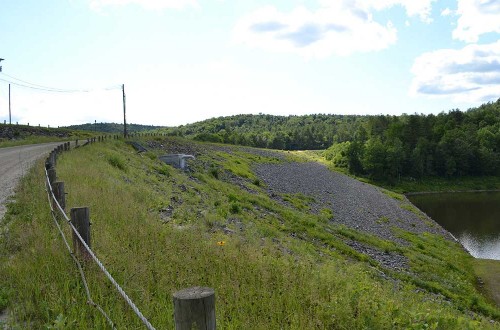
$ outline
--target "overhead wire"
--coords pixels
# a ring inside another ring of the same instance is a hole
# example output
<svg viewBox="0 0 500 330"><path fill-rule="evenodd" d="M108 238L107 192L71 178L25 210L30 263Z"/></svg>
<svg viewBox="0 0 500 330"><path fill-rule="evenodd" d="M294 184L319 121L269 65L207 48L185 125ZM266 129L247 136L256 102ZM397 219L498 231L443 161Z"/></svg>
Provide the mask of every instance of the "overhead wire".
<svg viewBox="0 0 500 330"><path fill-rule="evenodd" d="M87 93L99 90L112 90L121 88L121 85L115 85L108 87L103 88L83 89L67 89L51 87L41 85L29 82L9 75L2 72L1 74L16 81L13 81L1 78L0 77L0 81L6 82L19 87L48 92L61 93Z"/></svg>

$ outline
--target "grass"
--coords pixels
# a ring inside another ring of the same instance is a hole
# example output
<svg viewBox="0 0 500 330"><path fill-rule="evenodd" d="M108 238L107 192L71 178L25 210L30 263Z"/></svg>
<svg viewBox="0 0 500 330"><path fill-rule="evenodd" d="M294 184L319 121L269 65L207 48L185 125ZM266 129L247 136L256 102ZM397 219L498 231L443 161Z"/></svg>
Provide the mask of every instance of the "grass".
<svg viewBox="0 0 500 330"><path fill-rule="evenodd" d="M315 201L314 197L306 196L301 193L297 193L293 194L282 194L283 200L290 203L292 205L297 209L300 210L306 211L310 210L310 208L309 204L314 203Z"/></svg>
<svg viewBox="0 0 500 330"><path fill-rule="evenodd" d="M492 190L500 190L500 177L496 176L489 176L487 177L472 177L450 178L446 178L430 177L419 180L413 180L405 179L398 183L392 187L387 187L393 190L401 193L418 192L440 192L463 191Z"/></svg>
<svg viewBox="0 0 500 330"><path fill-rule="evenodd" d="M473 265L475 272L481 279L484 283L484 285L481 289L484 293L490 297L499 307L500 305L500 261L496 260L480 259L474 259Z"/></svg>
<svg viewBox="0 0 500 330"><path fill-rule="evenodd" d="M250 192L224 178L226 170L250 185L256 178L251 166L256 162L275 160L239 152L204 155L218 170L218 178L211 173L211 167L198 166L194 161L191 173L166 167L152 157L142 156L120 141L110 140L63 154L57 162L58 179L65 181L68 207L90 206L93 248L109 270L156 328L173 328L172 293L189 286L207 286L215 288L217 299L217 324L222 329L419 329L498 328L498 323L490 323L490 318L500 319L499 311L477 290L471 258L456 244L431 235L415 235L402 231L396 233L409 244L404 246L328 222L335 212L315 215L304 209L284 206L270 199L259 184ZM15 201L10 205L0 233L0 292L14 319L13 327L45 328L64 327L75 329L106 328L106 322L95 309L85 303L84 291L76 270L52 222L43 188L41 161L21 182ZM90 263L84 265L93 297L111 316L118 328L138 328L142 326L94 264ZM346 240L355 240L384 251L403 254L409 259L410 269L408 273L392 271L384 268L368 256L357 252L346 244ZM161 221L161 211L171 209L170 221ZM117 167L109 156L119 159Z"/></svg>

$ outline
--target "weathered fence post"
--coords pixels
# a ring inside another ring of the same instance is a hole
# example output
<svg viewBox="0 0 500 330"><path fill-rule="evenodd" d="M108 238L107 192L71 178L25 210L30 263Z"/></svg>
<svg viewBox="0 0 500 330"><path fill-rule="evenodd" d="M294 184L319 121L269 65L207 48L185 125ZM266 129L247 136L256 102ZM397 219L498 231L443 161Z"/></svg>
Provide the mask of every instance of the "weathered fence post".
<svg viewBox="0 0 500 330"><path fill-rule="evenodd" d="M175 330L189 330L193 329L200 330L216 330L215 303L215 294L214 289L206 287L192 287L176 292L173 296Z"/></svg>
<svg viewBox="0 0 500 330"><path fill-rule="evenodd" d="M89 248L91 247L90 224L90 216L88 207L80 207L78 208L72 208L70 212L71 222L74 226L78 232ZM73 246L76 253L78 255L84 259L89 259L91 258L88 252L83 245L75 233L73 231Z"/></svg>
<svg viewBox="0 0 500 330"><path fill-rule="evenodd" d="M50 186L53 188L54 184L54 183L56 180L56 171L54 167L52 167L47 170L49 181Z"/></svg>
<svg viewBox="0 0 500 330"><path fill-rule="evenodd" d="M47 170L54 167L54 163L53 165L52 160L50 156L49 154L49 156L46 160L45 165L46 170Z"/></svg>
<svg viewBox="0 0 500 330"><path fill-rule="evenodd" d="M53 189L54 195L57 201L63 210L66 208L65 197L65 193L64 182L60 181L56 181L55 183L54 181L54 185Z"/></svg>
<svg viewBox="0 0 500 330"><path fill-rule="evenodd" d="M52 166L53 167L57 166L56 165L56 158L55 153L56 152L52 151L49 156L50 162L50 163Z"/></svg>

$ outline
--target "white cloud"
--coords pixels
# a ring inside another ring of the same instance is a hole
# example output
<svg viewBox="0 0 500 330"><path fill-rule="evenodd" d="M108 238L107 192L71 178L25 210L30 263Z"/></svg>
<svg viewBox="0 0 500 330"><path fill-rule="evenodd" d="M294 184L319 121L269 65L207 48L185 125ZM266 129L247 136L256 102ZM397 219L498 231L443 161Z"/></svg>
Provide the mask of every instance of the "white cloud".
<svg viewBox="0 0 500 330"><path fill-rule="evenodd" d="M445 16L443 17L449 16L453 14L453 12L450 8L446 8L441 12L441 16Z"/></svg>
<svg viewBox="0 0 500 330"><path fill-rule="evenodd" d="M410 91L410 95L424 95L434 97L447 97L456 102L481 102L494 101L500 97L500 40L494 43L482 45L472 44L458 50L450 49L444 49L426 53L418 57L415 61L411 71L414 75Z"/></svg>
<svg viewBox="0 0 500 330"><path fill-rule="evenodd" d="M381 11L396 6L401 6L405 8L408 17L419 16L422 21L428 23L433 22L430 17L432 8L432 2L437 1L435 0L369 0L343 0L345 5L362 9L368 12L372 10ZM335 0L322 0L319 2L325 6L330 6L343 1Z"/></svg>
<svg viewBox="0 0 500 330"><path fill-rule="evenodd" d="M477 42L480 35L491 32L500 33L500 1L496 0L458 0L458 5L457 14L460 16L458 20L456 29L453 32L453 38L467 42Z"/></svg>
<svg viewBox="0 0 500 330"><path fill-rule="evenodd" d="M200 6L196 0L90 0L90 7L96 10L100 10L105 7L114 6L120 6L132 4L135 4L151 10L159 10L172 8L173 9L181 9L185 7L192 7L197 8Z"/></svg>
<svg viewBox="0 0 500 330"><path fill-rule="evenodd" d="M323 7L315 11L311 11L303 7L299 7L288 13L284 13L271 6L264 7L240 19L233 30L233 38L235 42L258 48L279 52L288 52L295 53L308 58L315 57L319 58L326 57L332 54L343 55L348 55L355 52L369 52L383 49L396 42L397 38L397 32L390 21L385 25L379 24L373 20L371 14L357 7L346 6L339 2L333 2L327 7Z"/></svg>

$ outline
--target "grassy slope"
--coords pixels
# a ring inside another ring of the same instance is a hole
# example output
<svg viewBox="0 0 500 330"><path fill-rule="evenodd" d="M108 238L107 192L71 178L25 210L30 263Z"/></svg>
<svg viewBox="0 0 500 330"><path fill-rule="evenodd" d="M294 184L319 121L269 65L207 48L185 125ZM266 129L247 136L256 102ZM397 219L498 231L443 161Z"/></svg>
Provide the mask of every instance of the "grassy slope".
<svg viewBox="0 0 500 330"><path fill-rule="evenodd" d="M495 260L479 259L474 259L474 269L476 273L484 282L484 287L483 289L488 296L500 306L500 261Z"/></svg>
<svg viewBox="0 0 500 330"><path fill-rule="evenodd" d="M500 312L476 290L472 259L456 244L434 236L398 232L410 244L404 247L328 223L329 215L311 215L301 207L283 207L269 198L252 172L251 165L256 162L276 162L274 158L258 157L244 152L207 154L199 156L193 177L157 162L153 152L140 156L120 141L109 141L66 153L59 159L57 168L59 179L65 181L69 208L84 205L91 209L93 249L149 320L158 328L173 328L171 294L177 290L191 286L209 286L215 288L217 297L217 322L220 329L405 328L483 328L498 327L497 323L490 323L489 316L500 320ZM85 304L84 291L76 270L50 218L43 185L41 162L22 182L15 203L11 204L1 231L0 250L0 304L8 305L18 325L38 328L64 323L72 329L105 328L106 322L93 308ZM136 328L141 325L93 263L85 266L94 299L109 313L119 328ZM374 248L401 253L407 257L411 268L409 272L397 272L385 269L372 259L353 250L344 243L347 239L357 240ZM228 182L232 172L236 173L250 192ZM297 206L308 201L302 196L288 196Z"/></svg>

